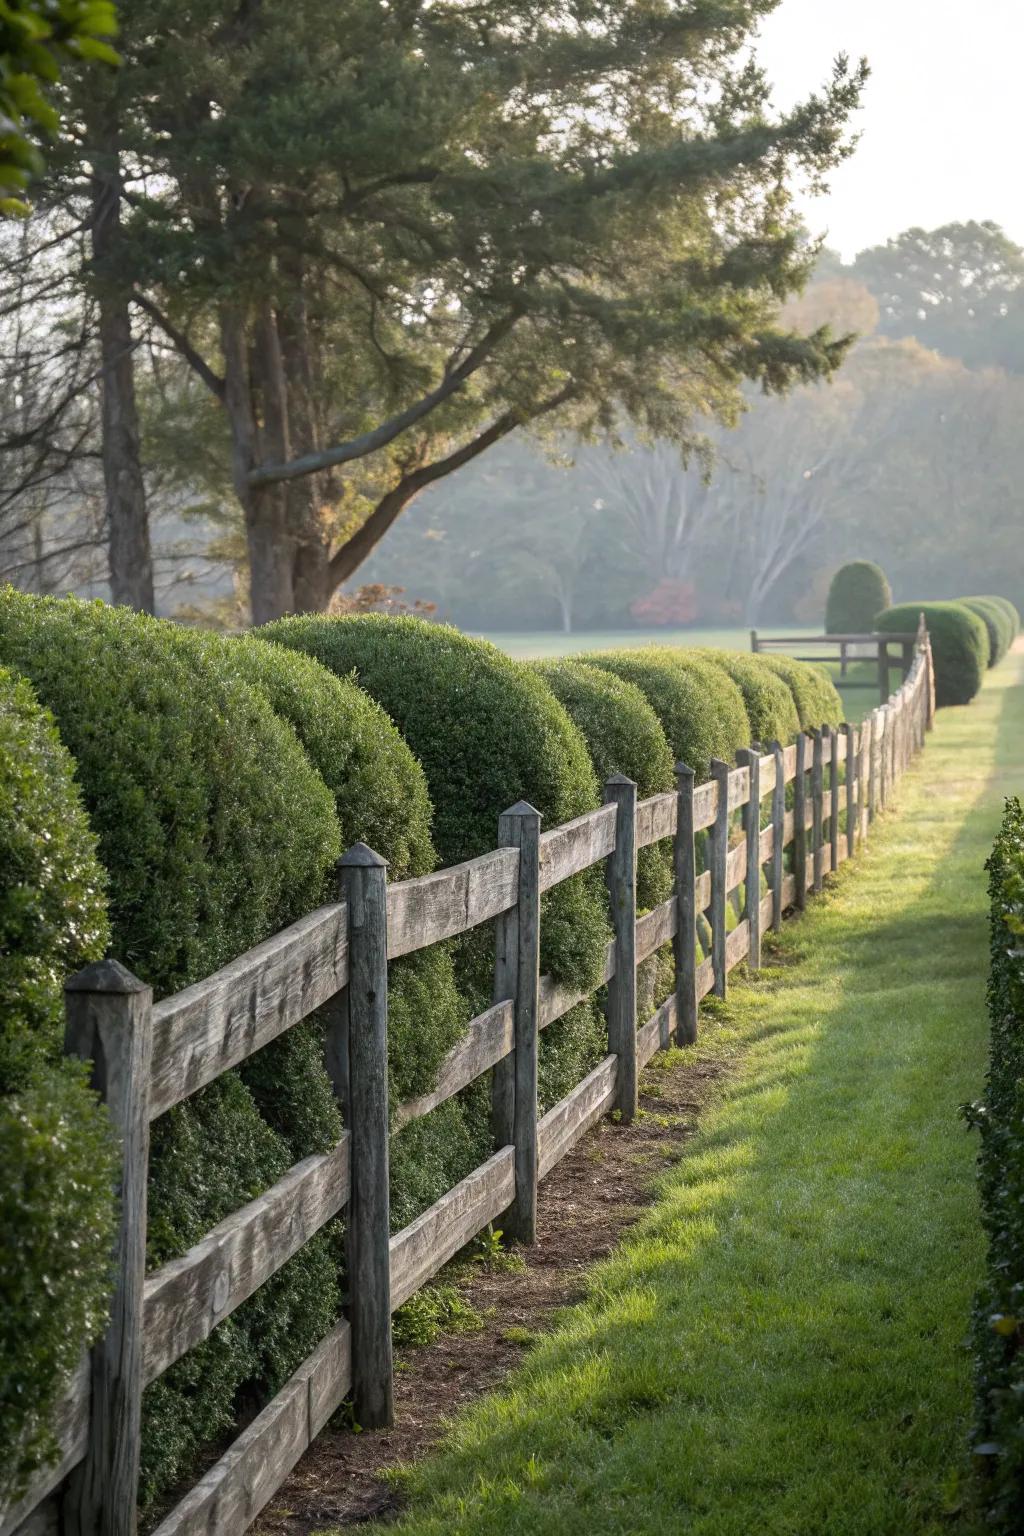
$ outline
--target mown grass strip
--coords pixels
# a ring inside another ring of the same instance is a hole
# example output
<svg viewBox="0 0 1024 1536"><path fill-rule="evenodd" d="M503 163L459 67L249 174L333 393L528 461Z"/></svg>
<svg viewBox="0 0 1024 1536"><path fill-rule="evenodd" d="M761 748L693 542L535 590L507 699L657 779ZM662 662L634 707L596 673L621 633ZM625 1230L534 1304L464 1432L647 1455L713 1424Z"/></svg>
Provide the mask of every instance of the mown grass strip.
<svg viewBox="0 0 1024 1536"><path fill-rule="evenodd" d="M783 938L774 967L733 993L727 1010L705 1025L700 1051L736 1056L736 1069L651 1211L611 1260L591 1273L586 1301L569 1311L500 1394L489 1396L456 1422L440 1454L403 1475L411 1502L399 1530L426 1533L696 1533L717 1536L754 1532L869 1536L946 1531L969 1523L966 1431L970 1413L970 1364L963 1341L982 1254L974 1185L974 1143L959 1121L958 1105L978 1092L984 1068L985 899L982 866L1024 746L1024 696L1017 657L993 673L974 706L941 714L924 761L904 784L899 811L877 826L872 846Z"/></svg>

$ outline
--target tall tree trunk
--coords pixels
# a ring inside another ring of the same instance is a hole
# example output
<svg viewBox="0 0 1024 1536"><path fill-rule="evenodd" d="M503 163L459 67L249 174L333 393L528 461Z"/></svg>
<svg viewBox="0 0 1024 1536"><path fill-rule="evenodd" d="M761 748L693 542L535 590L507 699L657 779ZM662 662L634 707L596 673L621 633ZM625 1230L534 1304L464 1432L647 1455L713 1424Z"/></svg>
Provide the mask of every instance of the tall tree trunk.
<svg viewBox="0 0 1024 1536"><path fill-rule="evenodd" d="M142 474L139 426L135 391L133 339L128 295L119 271L122 193L116 103L112 97L99 105L90 126L92 167L91 194L91 243L96 286L101 367L102 462L104 475L111 595L113 602L151 613L155 610L152 556L145 488Z"/></svg>

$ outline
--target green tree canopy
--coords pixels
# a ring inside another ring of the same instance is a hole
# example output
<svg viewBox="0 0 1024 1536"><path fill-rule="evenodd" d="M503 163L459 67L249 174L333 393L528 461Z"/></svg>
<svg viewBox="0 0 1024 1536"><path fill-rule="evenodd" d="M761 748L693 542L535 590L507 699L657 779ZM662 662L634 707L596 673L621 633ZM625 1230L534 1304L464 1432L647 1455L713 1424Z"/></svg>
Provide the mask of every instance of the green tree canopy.
<svg viewBox="0 0 1024 1536"><path fill-rule="evenodd" d="M255 619L326 605L416 493L529 421L602 432L623 410L646 430L686 444L706 417L734 418L744 379L775 390L831 371L844 349L825 329L804 336L777 323L779 302L803 281L814 259L789 205L795 181L817 181L849 151L848 125L865 72L840 59L828 84L790 112L778 114L747 46L776 0L716 3L499 0L380 4L378 0L276 0L244 9L226 0L140 0L126 18L117 88L118 145L130 192L118 258L120 277L149 323L208 391L230 430L234 487L245 513Z"/></svg>

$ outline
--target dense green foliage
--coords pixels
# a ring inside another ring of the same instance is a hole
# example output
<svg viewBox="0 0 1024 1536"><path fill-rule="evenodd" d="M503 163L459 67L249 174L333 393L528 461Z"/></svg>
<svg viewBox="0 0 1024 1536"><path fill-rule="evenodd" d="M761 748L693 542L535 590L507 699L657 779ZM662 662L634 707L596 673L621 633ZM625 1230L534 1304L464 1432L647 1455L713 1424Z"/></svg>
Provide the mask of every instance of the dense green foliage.
<svg viewBox="0 0 1024 1536"><path fill-rule="evenodd" d="M825 668L811 663L801 662L783 655L765 654L762 659L767 667L785 682L791 693L799 719L799 728L805 731L819 728L824 724L840 724L844 718L844 708L841 698Z"/></svg>
<svg viewBox="0 0 1024 1536"><path fill-rule="evenodd" d="M102 955L108 934L104 881L70 757L27 682L0 668L0 1170L0 1446L0 1508L11 1499L25 1477L55 1450L49 1428L52 1410L82 1350L102 1326L108 1289L108 1259L114 1219L113 1152L104 1117L79 1065L62 1058L62 987L68 976Z"/></svg>
<svg viewBox="0 0 1024 1536"><path fill-rule="evenodd" d="M830 634L872 633L877 615L892 604L892 592L885 574L876 563L859 560L847 563L837 570L830 584L826 606L825 630Z"/></svg>
<svg viewBox="0 0 1024 1536"><path fill-rule="evenodd" d="M62 68L72 62L99 60L114 64L119 61L108 40L117 34L117 13L111 0L5 0L0 9L0 218L29 212L21 196L32 175L42 170L43 162L35 141L40 134L53 135L59 127L59 116L47 93L59 80Z"/></svg>
<svg viewBox="0 0 1024 1536"><path fill-rule="evenodd" d="M499 814L522 798L533 804L551 828L600 804L597 784L583 738L540 677L491 646L419 618L372 616L333 619L311 616L282 619L259 633L305 651L342 676L350 673L387 710L424 768L435 812L434 833L440 857L449 865L495 848ZM558 979L581 988L598 985L607 935L605 891L600 870L590 870L557 887L544 900L541 965ZM541 1094L546 1105L563 1095L601 1051L602 1027L592 1007L585 1005L546 1030L542 1041ZM479 931L458 943L458 975L476 1010L490 1002L492 955L488 933Z"/></svg>
<svg viewBox="0 0 1024 1536"><path fill-rule="evenodd" d="M584 736L598 781L602 784L616 772L635 780L640 800L674 787L673 753L655 712L637 687L613 674L572 658L532 663ZM671 869L663 848L640 849L637 858L637 895L640 908L650 908L666 898L671 888Z"/></svg>
<svg viewBox="0 0 1024 1536"><path fill-rule="evenodd" d="M749 744L750 732L741 690L721 668L691 652L652 645L632 650L597 652L585 656L586 662L636 685L658 716L676 760L693 768L699 781L708 777L711 758L733 761L736 750Z"/></svg>
<svg viewBox="0 0 1024 1536"><path fill-rule="evenodd" d="M763 655L712 649L702 649L694 653L705 657L727 673L740 689L747 715L751 742L757 741L766 747L775 740L785 745L794 739L801 726L792 693L776 672L768 665Z"/></svg>
<svg viewBox="0 0 1024 1536"><path fill-rule="evenodd" d="M0 668L0 1096L26 1087L40 1063L57 1061L61 1052L63 1024L62 990L65 979L104 952L108 935L105 878L96 856L96 843L83 808L72 760L60 740L51 718L39 707L28 681Z"/></svg>
<svg viewBox="0 0 1024 1536"><path fill-rule="evenodd" d="M1000 596L988 595L985 600L997 606L1006 614L1010 621L1014 640L1021 633L1021 618L1017 608L1010 600Z"/></svg>
<svg viewBox="0 0 1024 1536"><path fill-rule="evenodd" d="M163 995L210 972L317 904L341 844L332 798L294 736L258 693L215 664L202 637L121 609L70 600L35 599L7 590L0 594L0 659L28 674L73 756L109 885L113 952ZM153 1264L180 1253L305 1154L331 1145L341 1126L321 1068L316 1075L311 1041L297 1030L295 1043L272 1047L278 1054L273 1126L237 1074L228 1074L154 1123L151 1156L149 1257ZM202 1440L231 1421L243 1386L272 1391L330 1328L338 1303L337 1271L328 1236L322 1234L193 1352L147 1391L142 1497L145 1503L179 1475ZM258 1076L258 1056L247 1070Z"/></svg>
<svg viewBox="0 0 1024 1536"><path fill-rule="evenodd" d="M980 618L986 627L988 639L988 666L994 666L1006 655L1013 642L1016 633L1013 620L1007 610L999 600L988 597L965 597L957 600Z"/></svg>
<svg viewBox="0 0 1024 1536"><path fill-rule="evenodd" d="M908 602L888 609L877 616L877 628L882 631L911 633L916 632L920 615L924 614L931 642L937 707L969 703L979 691L988 662L989 652L988 632L981 618L958 602Z"/></svg>
<svg viewBox="0 0 1024 1536"><path fill-rule="evenodd" d="M987 865L989 871L991 963L988 996L991 1029L989 1066L984 1101L969 1111L981 1134L979 1177L983 1221L988 1240L987 1274L976 1302L973 1331L976 1365L978 1446L987 1475L984 1488L991 1524L1001 1532L1017 1532L1024 1499L1024 809L1017 798L1007 801L1002 827Z"/></svg>

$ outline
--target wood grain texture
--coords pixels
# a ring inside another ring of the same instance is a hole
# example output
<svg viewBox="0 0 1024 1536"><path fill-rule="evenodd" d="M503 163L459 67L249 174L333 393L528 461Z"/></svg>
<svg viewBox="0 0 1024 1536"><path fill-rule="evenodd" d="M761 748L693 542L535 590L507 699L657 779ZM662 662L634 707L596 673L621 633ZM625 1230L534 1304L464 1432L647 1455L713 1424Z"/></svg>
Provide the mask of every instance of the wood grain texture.
<svg viewBox="0 0 1024 1536"><path fill-rule="evenodd" d="M342 904L334 904L318 909L202 981L158 1003L153 1009L150 1117L155 1118L257 1051L330 999L347 981L347 918Z"/></svg>
<svg viewBox="0 0 1024 1536"><path fill-rule="evenodd" d="M603 787L606 800L615 813L613 850L608 858L605 871L615 948L615 972L607 987L605 1007L609 1050L619 1058L615 1107L626 1123L630 1123L636 1115L638 1077L636 1055L637 1002L636 983L637 953L637 871L635 833L637 787L635 782L621 775L613 775Z"/></svg>
<svg viewBox="0 0 1024 1536"><path fill-rule="evenodd" d="M434 1089L427 1093L405 1102L393 1112L392 1129L396 1131L429 1113L510 1054L514 1046L514 1004L507 998L474 1018L468 1026L465 1036L454 1045L438 1067Z"/></svg>
<svg viewBox="0 0 1024 1536"><path fill-rule="evenodd" d="M261 1413L160 1524L152 1536L242 1536L343 1401L352 1383L351 1336L348 1323L341 1321L307 1359Z"/></svg>
<svg viewBox="0 0 1024 1536"><path fill-rule="evenodd" d="M678 911L677 900L674 895L638 919L636 926L636 963L640 964L676 935Z"/></svg>
<svg viewBox="0 0 1024 1536"><path fill-rule="evenodd" d="M388 957L394 958L426 947L466 931L503 913L515 904L518 878L518 853L515 848L499 847L490 853L433 874L393 884L388 889Z"/></svg>
<svg viewBox="0 0 1024 1536"><path fill-rule="evenodd" d="M774 836L775 830L773 824L768 824L760 830L758 841L758 857L761 864L765 863L773 856L774 846Z"/></svg>
<svg viewBox="0 0 1024 1536"><path fill-rule="evenodd" d="M808 738L802 731L797 737L796 748L796 768L794 784L793 839L793 863L796 886L795 903L799 910L805 906L806 875L808 865L807 854L807 829L808 805L806 778Z"/></svg>
<svg viewBox="0 0 1024 1536"><path fill-rule="evenodd" d="M349 1053L352 1118L350 1130L351 1177L347 1237L354 1411L359 1422L369 1429L393 1424L393 1367L390 1307L389 1227L389 1125L387 1039L388 987L388 895L384 860L361 843L344 854L339 867L349 914Z"/></svg>
<svg viewBox="0 0 1024 1536"><path fill-rule="evenodd" d="M500 1147L511 1142L515 1149L515 1181L513 1202L503 1222L507 1233L527 1245L535 1242L537 1185L537 1095L540 1010L539 946L540 940L540 814L523 800L502 814L499 820L499 843L519 850L516 909L498 926L495 974L495 997L512 996L514 1007L514 1054L495 1070L493 1085L493 1130Z"/></svg>
<svg viewBox="0 0 1024 1536"><path fill-rule="evenodd" d="M672 994L646 1023L637 1031L637 1057L639 1065L643 1067L660 1051L668 1048L675 1043L678 1032L677 1009L677 994Z"/></svg>
<svg viewBox="0 0 1024 1536"><path fill-rule="evenodd" d="M718 809L718 785L713 780L696 787L694 791L694 831L706 830L714 824Z"/></svg>
<svg viewBox="0 0 1024 1536"><path fill-rule="evenodd" d="M725 947L726 962L729 971L749 954L749 922L745 920L740 923L728 934Z"/></svg>
<svg viewBox="0 0 1024 1536"><path fill-rule="evenodd" d="M747 844L745 838L728 850L725 863L725 871L726 891L731 892L744 883L746 877L747 861Z"/></svg>
<svg viewBox="0 0 1024 1536"><path fill-rule="evenodd" d="M133 1536L137 1528L137 1488L140 1468L143 1350L152 1029L152 990L114 960L103 960L84 969L65 987L66 1053L90 1063L90 1083L106 1105L120 1153L116 1193L120 1211L114 1250L114 1285L105 1332L92 1348L90 1359L90 1403L85 1456L72 1472L64 1495L63 1520L69 1536Z"/></svg>
<svg viewBox="0 0 1024 1536"><path fill-rule="evenodd" d="M745 767L733 768L729 775L728 784L728 804L730 812L736 810L748 803L750 794L750 785L749 770Z"/></svg>
<svg viewBox="0 0 1024 1536"><path fill-rule="evenodd" d="M782 900L784 909L791 907L795 904L796 896L796 878L794 874L789 874L784 877L782 885Z"/></svg>
<svg viewBox="0 0 1024 1536"><path fill-rule="evenodd" d="M676 792L668 791L640 801L637 806L636 845L638 849L651 845L675 833L677 816Z"/></svg>
<svg viewBox="0 0 1024 1536"><path fill-rule="evenodd" d="M676 787L676 834L673 846L673 874L675 911L674 950L676 1031L678 1044L682 1046L696 1042L698 1027L698 1012L695 985L697 958L697 920L699 911L697 890L694 809L694 769L678 761L675 765Z"/></svg>
<svg viewBox="0 0 1024 1536"><path fill-rule="evenodd" d="M783 755L786 783L791 782L795 777L797 767L798 751L796 743L792 743L784 748Z"/></svg>
<svg viewBox="0 0 1024 1536"><path fill-rule="evenodd" d="M209 1334L347 1204L349 1196L349 1132L345 1132L336 1148L329 1153L310 1156L294 1166L266 1192L226 1218L188 1252L151 1273L145 1283L145 1341L143 1374L147 1385Z"/></svg>
<svg viewBox="0 0 1024 1536"><path fill-rule="evenodd" d="M748 963L752 969L759 969L761 962L761 922L760 918L761 866L762 862L760 820L761 807L760 758L756 751L751 750L737 754L741 764L745 761L749 776L750 794L744 813L744 850L746 855L744 877L744 912L750 931L748 955ZM764 829L771 835L771 827Z"/></svg>
<svg viewBox="0 0 1024 1536"><path fill-rule="evenodd" d="M539 1123L539 1177L543 1178L568 1152L586 1131L605 1113L612 1108L616 1095L618 1058L610 1054L566 1097L545 1114Z"/></svg>
<svg viewBox="0 0 1024 1536"><path fill-rule="evenodd" d="M391 1290L392 1309L396 1309L411 1297L467 1243L512 1204L515 1194L515 1169L514 1148L509 1146L500 1150L390 1240Z"/></svg>
<svg viewBox="0 0 1024 1536"><path fill-rule="evenodd" d="M708 957L697 968L695 979L695 992L698 1002L713 991L714 983L714 971L712 958Z"/></svg>
<svg viewBox="0 0 1024 1536"><path fill-rule="evenodd" d="M599 862L613 852L615 844L615 809L605 805L598 810L586 814L543 834L540 839L540 890L542 894L577 873Z"/></svg>
<svg viewBox="0 0 1024 1536"><path fill-rule="evenodd" d="M728 764L714 758L710 765L711 776L718 788L718 807L715 823L709 841L711 884L710 916L712 939L712 955L716 995L724 999L727 991L726 937L727 929L726 906L729 887L729 819L728 786L731 771Z"/></svg>
<svg viewBox="0 0 1024 1536"><path fill-rule="evenodd" d="M763 799L774 791L776 780L777 766L774 750L759 758L758 769L760 793Z"/></svg>

